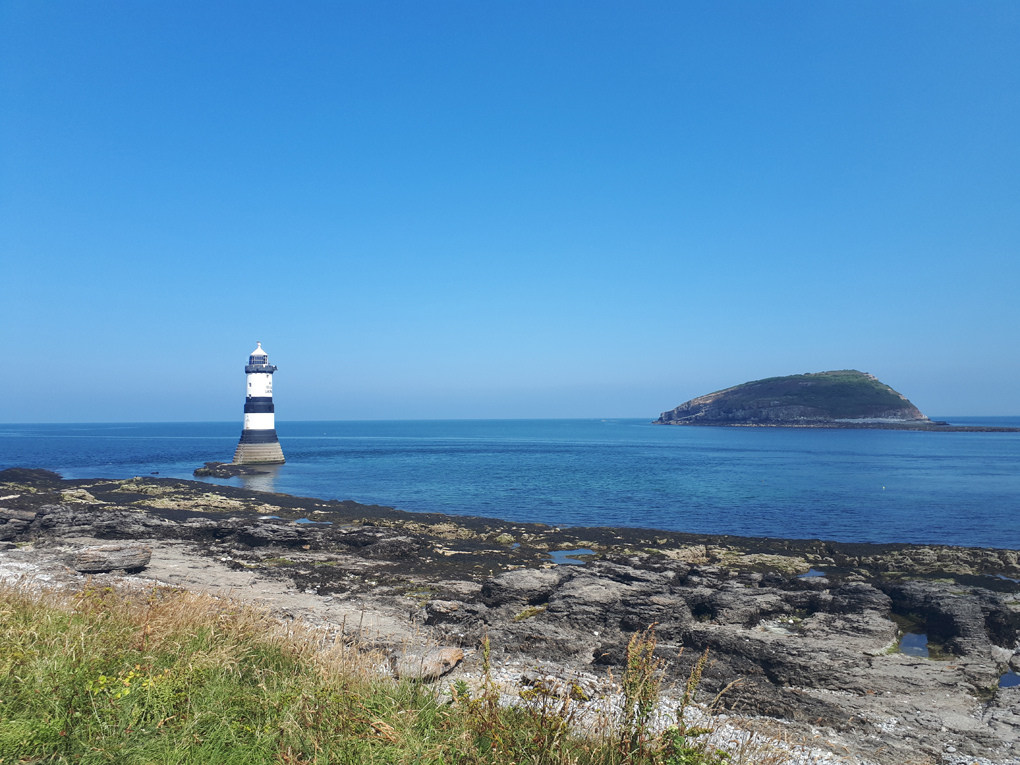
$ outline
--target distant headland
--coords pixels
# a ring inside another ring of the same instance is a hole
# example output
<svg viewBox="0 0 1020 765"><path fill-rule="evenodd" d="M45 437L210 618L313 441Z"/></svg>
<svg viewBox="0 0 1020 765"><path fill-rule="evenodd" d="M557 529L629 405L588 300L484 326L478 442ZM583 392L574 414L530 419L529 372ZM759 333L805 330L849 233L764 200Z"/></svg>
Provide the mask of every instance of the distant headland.
<svg viewBox="0 0 1020 765"><path fill-rule="evenodd" d="M851 369L767 378L749 382L692 399L661 415L654 424L715 426L861 428L939 431L977 431L1020 432L1020 428L980 426L952 426L945 422L932 421L904 396L869 373Z"/></svg>

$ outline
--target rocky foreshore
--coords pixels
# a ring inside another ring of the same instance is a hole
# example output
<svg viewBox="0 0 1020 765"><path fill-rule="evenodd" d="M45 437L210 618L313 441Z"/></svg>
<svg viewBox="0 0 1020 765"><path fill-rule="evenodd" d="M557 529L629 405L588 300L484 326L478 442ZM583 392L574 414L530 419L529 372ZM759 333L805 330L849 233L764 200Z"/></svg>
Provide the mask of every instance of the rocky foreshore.
<svg viewBox="0 0 1020 765"><path fill-rule="evenodd" d="M441 672L472 673L478 660L475 650L486 633L505 667L521 667L520 682L533 682L536 666L542 677L600 677L618 669L632 633L654 624L669 677L680 681L706 648L712 661L702 686L709 698L733 683L720 700L732 713L778 718L788 733L849 757L852 763L1020 763L1020 687L998 687L1002 674L1020 667L1020 553L1014 550L745 538L615 528L561 528L483 518L417 514L347 501L327 501L163 478L64 480L48 471L13 469L0 472L0 580L28 580L54 587L73 586L83 577L128 573L188 588L218 590L261 600L281 614L351 632L394 650L394 667L408 661L399 649L413 639L444 647ZM900 650L903 632L927 635L928 658Z"/></svg>

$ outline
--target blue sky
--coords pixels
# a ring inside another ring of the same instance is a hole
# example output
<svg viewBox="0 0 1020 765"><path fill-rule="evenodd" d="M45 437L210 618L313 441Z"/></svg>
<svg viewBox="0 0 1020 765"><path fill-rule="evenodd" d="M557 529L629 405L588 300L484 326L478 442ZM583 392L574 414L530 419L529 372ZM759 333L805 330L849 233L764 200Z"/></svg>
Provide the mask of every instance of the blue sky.
<svg viewBox="0 0 1020 765"><path fill-rule="evenodd" d="M932 415L1020 415L1020 4L1013 2L661 2L302 2L1 2L0 17L0 324L4 363L0 422L239 420L246 355L261 340L279 368L274 389L279 419L535 417L651 417L696 395L764 376L843 368L871 371Z"/></svg>

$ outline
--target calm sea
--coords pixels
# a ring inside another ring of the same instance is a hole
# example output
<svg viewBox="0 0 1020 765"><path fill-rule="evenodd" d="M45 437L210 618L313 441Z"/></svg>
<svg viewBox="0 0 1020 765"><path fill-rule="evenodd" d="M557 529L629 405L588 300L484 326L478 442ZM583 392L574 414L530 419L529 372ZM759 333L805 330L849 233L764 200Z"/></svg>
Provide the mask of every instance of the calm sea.
<svg viewBox="0 0 1020 765"><path fill-rule="evenodd" d="M653 426L646 420L603 420L278 422L278 432L288 462L265 476L211 482L327 499L348 499L411 510L487 516L570 526L634 526L694 532L849 541L942 543L1020 549L1020 433L935 433L864 430L763 429ZM206 460L230 461L240 433L240 423L0 425L0 468L26 466L51 468L68 478L121 477L152 474L186 479ZM1020 418L942 418L956 424L1020 426Z"/></svg>

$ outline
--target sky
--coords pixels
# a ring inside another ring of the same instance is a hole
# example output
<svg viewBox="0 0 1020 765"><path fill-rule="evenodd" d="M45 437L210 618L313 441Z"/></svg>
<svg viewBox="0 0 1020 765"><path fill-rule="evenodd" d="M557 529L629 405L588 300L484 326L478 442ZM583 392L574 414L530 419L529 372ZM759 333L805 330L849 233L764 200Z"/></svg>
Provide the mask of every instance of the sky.
<svg viewBox="0 0 1020 765"><path fill-rule="evenodd" d="M241 421L246 357L260 340L275 365L274 392L278 420L614 417L653 417L695 396L761 377L848 368L872 372L931 415L1020 415L1020 4L1014 2L618 2L541 0L506 2L58 2L0 1L0 422Z"/></svg>

